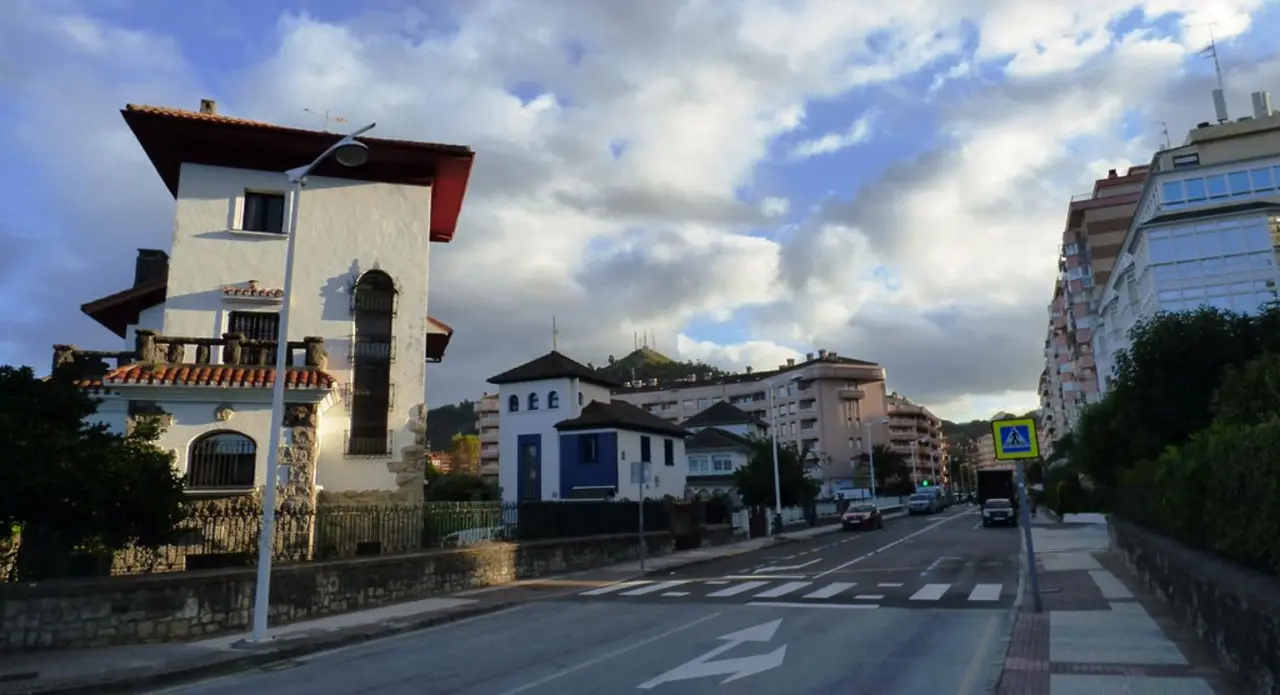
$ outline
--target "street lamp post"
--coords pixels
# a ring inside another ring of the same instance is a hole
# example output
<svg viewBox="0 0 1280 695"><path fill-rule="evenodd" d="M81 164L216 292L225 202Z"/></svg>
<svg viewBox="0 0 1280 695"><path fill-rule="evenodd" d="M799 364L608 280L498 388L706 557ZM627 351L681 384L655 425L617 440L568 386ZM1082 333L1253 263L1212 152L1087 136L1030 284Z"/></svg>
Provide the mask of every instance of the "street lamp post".
<svg viewBox="0 0 1280 695"><path fill-rule="evenodd" d="M766 383L769 393L769 406L771 417L771 437L773 472L775 491L775 518L778 528L774 529L775 534L780 531L782 512L780 473L778 449L777 426L778 415L775 400L776 381L770 381ZM800 380L799 374L781 381L785 383L793 383Z"/></svg>
<svg viewBox="0 0 1280 695"><path fill-rule="evenodd" d="M280 455L288 349L288 331L291 309L293 276L300 198L308 175L320 164L331 156L341 165L349 167L361 166L369 160L368 147L354 138L374 128L375 122L343 137L328 148L309 164L284 172L292 185L289 220L286 243L283 291L277 334L277 343L271 407L269 446L258 561L251 642L265 642L268 625L269 593Z"/></svg>
<svg viewBox="0 0 1280 695"><path fill-rule="evenodd" d="M871 439L871 421L863 423L865 434L864 440L869 462L869 467L871 492L871 496L873 500L877 499L876 479L874 455L874 446ZM879 420L877 424L887 425L890 421L887 418Z"/></svg>

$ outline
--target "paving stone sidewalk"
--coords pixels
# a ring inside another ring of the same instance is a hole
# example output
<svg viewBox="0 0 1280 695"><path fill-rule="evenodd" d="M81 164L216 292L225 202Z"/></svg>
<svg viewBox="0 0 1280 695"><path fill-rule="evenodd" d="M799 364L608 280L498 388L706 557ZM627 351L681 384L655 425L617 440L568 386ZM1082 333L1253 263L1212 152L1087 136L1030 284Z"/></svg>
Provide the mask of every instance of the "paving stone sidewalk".
<svg viewBox="0 0 1280 695"><path fill-rule="evenodd" d="M997 695L1236 695L1213 665L1206 651L1173 622L1158 601L1138 591L1137 584L1109 549L1105 520L1098 515L1068 515L1064 523L1046 515L1033 521L1032 532L1036 551L1043 612L1035 613L1029 583L1015 621Z"/></svg>

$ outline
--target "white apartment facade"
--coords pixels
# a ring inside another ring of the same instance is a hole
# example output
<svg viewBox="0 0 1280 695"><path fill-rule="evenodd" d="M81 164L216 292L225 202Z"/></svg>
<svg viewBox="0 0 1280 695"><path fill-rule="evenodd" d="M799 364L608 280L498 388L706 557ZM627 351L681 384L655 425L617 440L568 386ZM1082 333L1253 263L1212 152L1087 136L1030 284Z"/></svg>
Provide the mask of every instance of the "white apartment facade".
<svg viewBox="0 0 1280 695"><path fill-rule="evenodd" d="M1103 392L1108 388L1117 353L1131 345L1127 333L1139 321L1160 311L1175 311L1205 305L1247 313L1275 299L1280 274L1275 251L1280 228L1280 114L1271 114L1268 99L1255 99L1256 117L1217 125L1203 124L1191 131L1184 146L1156 153L1136 216L1124 240L1124 252L1100 299L1101 325L1093 337Z"/></svg>
<svg viewBox="0 0 1280 695"><path fill-rule="evenodd" d="M780 442L792 443L813 453L810 462L812 474L822 482L825 495L851 486L862 463L862 454L869 449L863 424L870 423L872 443L889 444L889 427L883 423L888 418L885 368L875 363L840 356L834 351L822 350L808 355L802 363L792 359L775 370L693 379L671 384L630 383L613 391L613 398L637 405L672 423L680 423L724 400L771 425L776 424ZM769 398L770 384L775 395L771 412Z"/></svg>
<svg viewBox="0 0 1280 695"><path fill-rule="evenodd" d="M55 368L83 368L86 359L117 362L83 374L82 383L104 396L98 417L123 431L138 414L160 415L168 426L159 444L171 451L193 494L238 494L263 486L271 431L270 401L279 336L290 185L282 171L313 159L340 136L221 116L207 100L199 112L130 104L122 114L176 200L170 251L140 250L133 287L87 304L81 309L125 340L125 351L85 352L66 345L55 347ZM286 499L314 502L320 490L342 495L348 503L421 499L425 455L422 447L426 362L440 361L453 329L427 316L430 244L452 239L473 156L469 148L368 139L369 161L350 170L330 161L309 178L298 202L292 308L290 316L283 462Z"/></svg>
<svg viewBox="0 0 1280 695"><path fill-rule="evenodd" d="M888 414L891 449L907 458L913 481L918 483L927 480L934 484L942 483L946 472L945 441L942 433L941 420L925 407L914 403L897 393L892 393L886 399Z"/></svg>

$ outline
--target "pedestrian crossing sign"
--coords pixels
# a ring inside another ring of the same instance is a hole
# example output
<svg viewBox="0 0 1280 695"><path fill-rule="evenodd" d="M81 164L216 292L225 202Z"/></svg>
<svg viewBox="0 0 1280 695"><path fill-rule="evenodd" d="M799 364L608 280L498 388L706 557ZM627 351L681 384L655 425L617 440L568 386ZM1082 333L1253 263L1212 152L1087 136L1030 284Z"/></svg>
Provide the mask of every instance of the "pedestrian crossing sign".
<svg viewBox="0 0 1280 695"><path fill-rule="evenodd" d="M1038 458L1040 455L1034 418L1022 418L1021 419L997 420L992 422L995 456L996 460L1013 460Z"/></svg>

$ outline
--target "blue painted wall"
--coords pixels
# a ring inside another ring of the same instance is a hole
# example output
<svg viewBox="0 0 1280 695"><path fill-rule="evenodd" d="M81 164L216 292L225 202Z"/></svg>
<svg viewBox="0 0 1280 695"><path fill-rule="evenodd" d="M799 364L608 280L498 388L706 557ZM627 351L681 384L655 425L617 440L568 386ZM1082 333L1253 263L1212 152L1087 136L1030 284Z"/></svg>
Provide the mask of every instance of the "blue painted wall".
<svg viewBox="0 0 1280 695"><path fill-rule="evenodd" d="M517 436L517 500L522 501L542 500L543 475L541 434L522 434ZM536 450L531 458L526 451L532 446Z"/></svg>
<svg viewBox="0 0 1280 695"><path fill-rule="evenodd" d="M569 433L560 435L560 498L567 498L574 487L593 486L610 486L617 490L618 486L618 438L616 432L591 434L579 434ZM595 437L598 443L597 463L583 463L581 459L582 440L589 437Z"/></svg>

